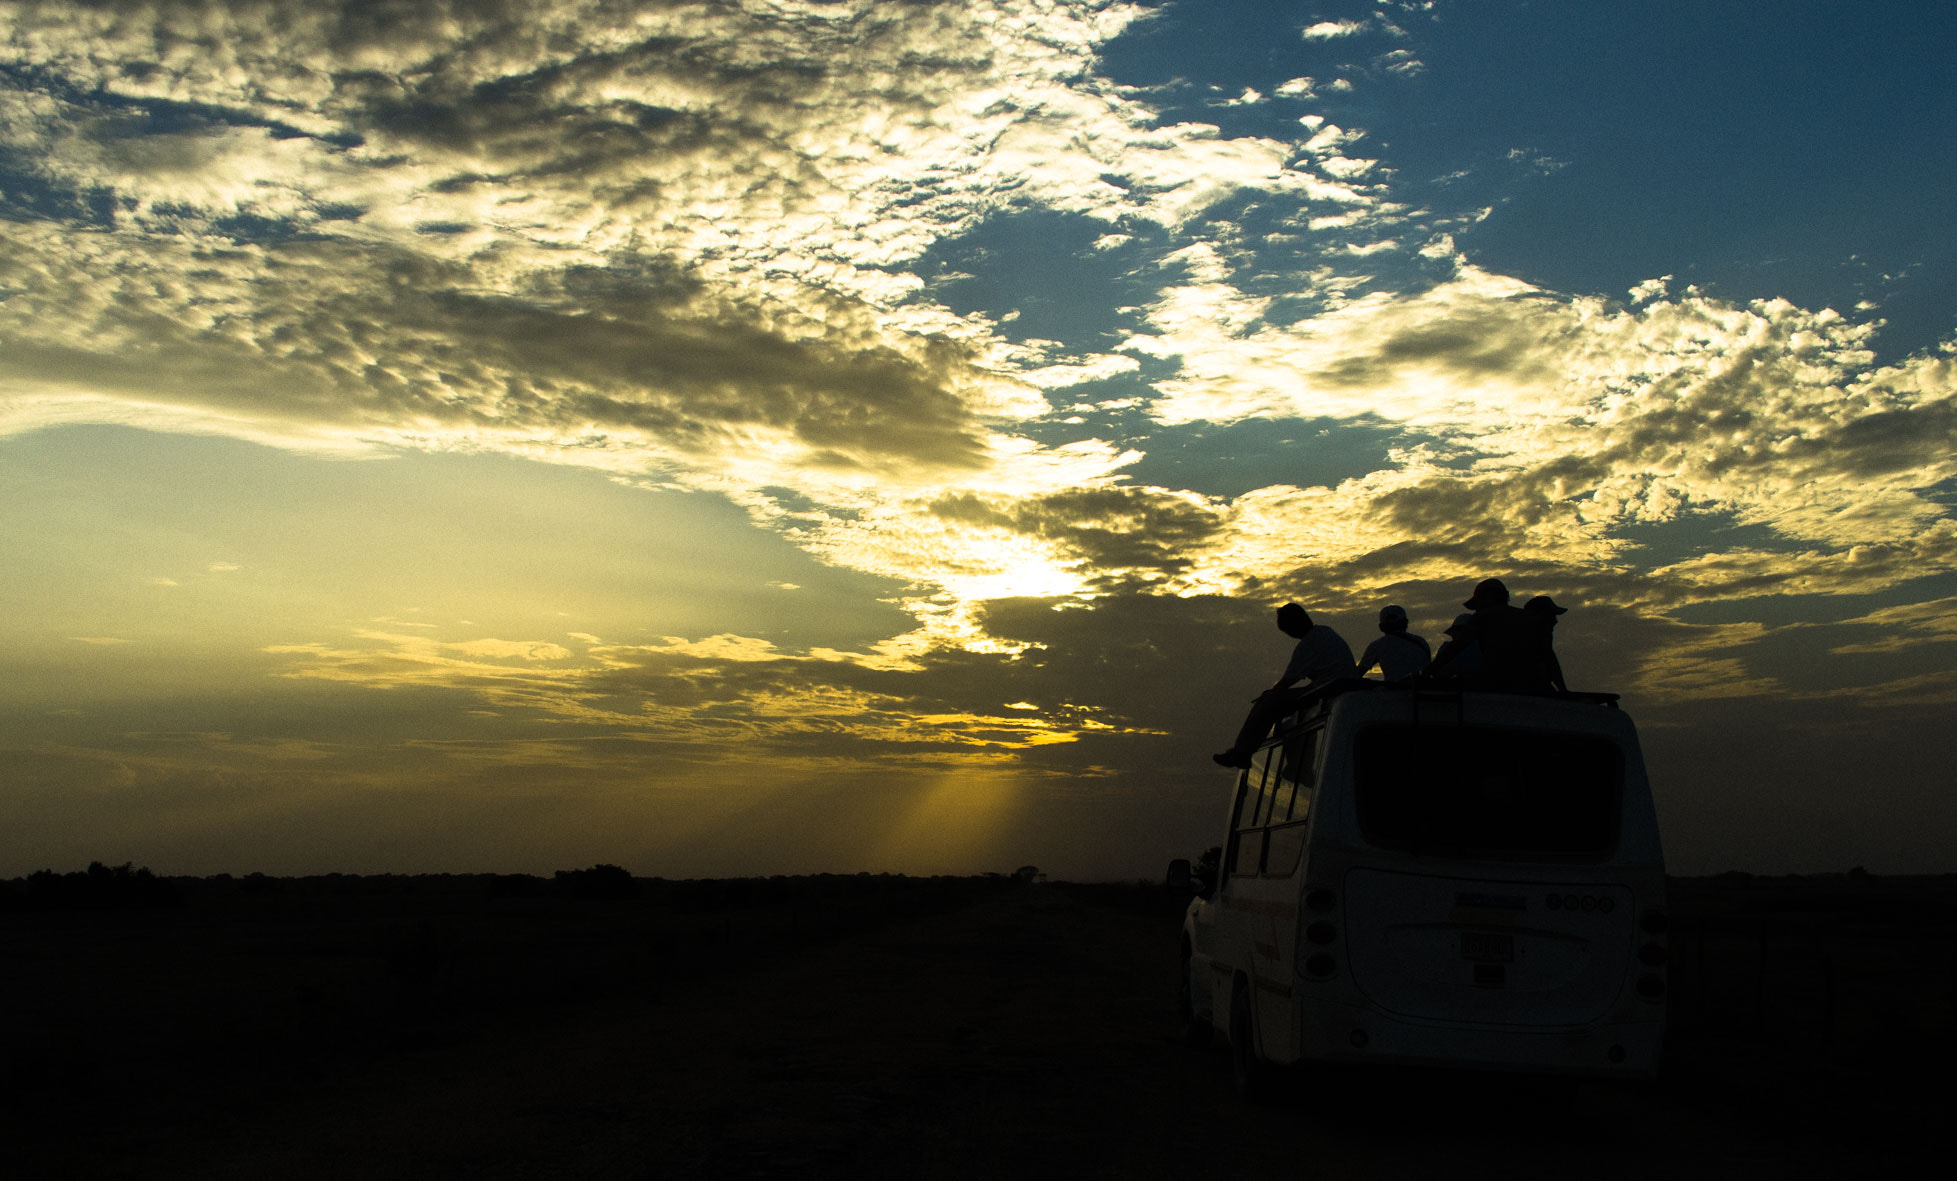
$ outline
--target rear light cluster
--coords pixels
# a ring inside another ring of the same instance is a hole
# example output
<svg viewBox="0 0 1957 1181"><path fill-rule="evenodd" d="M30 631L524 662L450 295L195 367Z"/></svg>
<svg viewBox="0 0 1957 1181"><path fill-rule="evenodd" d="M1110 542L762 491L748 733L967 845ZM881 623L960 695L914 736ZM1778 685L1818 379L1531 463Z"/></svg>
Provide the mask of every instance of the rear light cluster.
<svg viewBox="0 0 1957 1181"><path fill-rule="evenodd" d="M1644 1000L1655 1003L1663 1000L1667 990L1666 967L1669 956L1666 936L1669 928L1668 918L1661 908L1648 908L1641 913L1638 922L1639 934L1638 961L1645 969L1636 982L1636 991Z"/></svg>
<svg viewBox="0 0 1957 1181"><path fill-rule="evenodd" d="M1546 899L1546 908L1552 911L1558 910L1609 913L1614 910L1615 902L1609 896L1550 893Z"/></svg>
<svg viewBox="0 0 1957 1181"><path fill-rule="evenodd" d="M1337 899L1335 892L1328 887L1315 887L1305 892L1304 901L1308 914L1305 920L1303 935L1309 949L1303 960L1303 972L1309 979L1324 980L1336 975L1339 962L1333 953L1339 942L1339 931L1333 916L1336 909Z"/></svg>

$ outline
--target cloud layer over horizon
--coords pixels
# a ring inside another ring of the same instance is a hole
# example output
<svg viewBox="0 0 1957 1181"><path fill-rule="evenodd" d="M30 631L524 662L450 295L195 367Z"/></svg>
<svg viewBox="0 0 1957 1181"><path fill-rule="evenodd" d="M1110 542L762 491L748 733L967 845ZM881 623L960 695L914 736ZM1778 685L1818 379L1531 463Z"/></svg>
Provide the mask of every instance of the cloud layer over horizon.
<svg viewBox="0 0 1957 1181"><path fill-rule="evenodd" d="M1706 702L1847 701L1897 726L1957 694L1957 336L1885 350L1879 301L1806 302L1679 268L1606 290L1552 290L1475 256L1476 235L1501 224L1501 186L1535 194L1565 167L1558 144L1518 142L1468 169L1423 174L1394 121L1401 104L1435 101L1467 12L1411 1L1298 13L1280 48L1223 64L1166 50L1180 9L1098 0L556 4L0 3L0 463L33 441L100 425L247 441L317 461L504 456L598 475L648 496L726 498L752 529L854 582L805 590L784 558L772 592L854 620L848 634L700 618L668 631L557 587L493 619L483 604L401 625L404 595L343 586L311 606L258 566L103 570L153 594L237 595L222 663L264 693L388 693L430 711L418 731L382 737L193 725L179 731L116 722L56 743L19 720L7 745L41 773L49 801L107 765L131 784L227 767L244 781L395 782L408 772L544 782L575 768L626 790L648 758L665 792L735 748L808 776L912 772L1011 783L1019 815L1129 777L1165 816L1199 806L1164 768L1268 677L1267 607L1297 598L1362 642L1379 603L1401 600L1436 634L1466 585L1492 572L1577 605L1567 642L1665 727ZM121 634L106 608L97 619L14 622L36 672L161 641ZM19 697L20 720L80 707L54 693ZM733 572L747 559L703 552L689 562Z"/></svg>

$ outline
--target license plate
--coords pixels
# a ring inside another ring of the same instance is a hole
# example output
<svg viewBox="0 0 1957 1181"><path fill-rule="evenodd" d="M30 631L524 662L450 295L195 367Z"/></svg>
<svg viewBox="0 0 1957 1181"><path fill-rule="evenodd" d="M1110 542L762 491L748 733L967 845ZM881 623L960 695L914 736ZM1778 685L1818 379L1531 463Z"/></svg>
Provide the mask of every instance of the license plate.
<svg viewBox="0 0 1957 1181"><path fill-rule="evenodd" d="M1508 963L1514 960L1513 937L1506 933L1463 931L1460 936L1461 957L1468 960L1485 963Z"/></svg>

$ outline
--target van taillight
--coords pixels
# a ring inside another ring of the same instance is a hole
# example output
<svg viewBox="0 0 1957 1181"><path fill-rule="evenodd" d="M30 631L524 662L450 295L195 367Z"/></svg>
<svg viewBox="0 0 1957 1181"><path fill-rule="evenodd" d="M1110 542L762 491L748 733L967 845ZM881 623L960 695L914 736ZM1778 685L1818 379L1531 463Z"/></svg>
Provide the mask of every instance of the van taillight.
<svg viewBox="0 0 1957 1181"><path fill-rule="evenodd" d="M1337 961L1330 951L1334 950L1339 939L1339 926L1328 916L1336 909L1337 897L1333 889L1321 886L1308 889L1302 899L1307 910L1327 917L1315 918L1303 924L1301 934L1303 941L1323 950L1316 951L1305 958L1302 968L1308 978L1326 980L1337 972Z"/></svg>
<svg viewBox="0 0 1957 1181"><path fill-rule="evenodd" d="M1306 977L1316 980L1325 980L1335 976L1338 967L1336 958L1332 954L1339 940L1339 929L1332 917L1338 901L1335 891L1327 886L1308 887L1303 896L1304 909L1320 917L1312 917L1301 923L1300 940L1319 949L1304 958L1301 968Z"/></svg>
<svg viewBox="0 0 1957 1181"><path fill-rule="evenodd" d="M1638 960L1647 967L1663 970L1669 958L1665 937L1669 926L1668 917L1661 908L1646 908L1639 916L1639 926L1646 936L1637 951ZM1657 1000L1664 993L1664 981L1662 975L1648 975L1639 981L1638 992L1648 1000Z"/></svg>

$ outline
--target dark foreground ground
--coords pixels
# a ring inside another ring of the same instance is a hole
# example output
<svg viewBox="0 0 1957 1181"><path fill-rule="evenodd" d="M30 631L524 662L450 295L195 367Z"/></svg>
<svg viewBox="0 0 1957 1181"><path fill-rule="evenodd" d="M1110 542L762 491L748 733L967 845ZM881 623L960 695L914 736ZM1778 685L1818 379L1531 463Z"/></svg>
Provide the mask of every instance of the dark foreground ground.
<svg viewBox="0 0 1957 1181"><path fill-rule="evenodd" d="M10 1177L248 1178L1065 1177L1448 1177L1773 1178L1901 1175L1947 1155L1957 879L1697 879L1672 884L1674 1036L1661 1083L1639 1086L1471 1074L1346 1070L1294 1074L1259 1105L1234 1098L1222 1052L1182 1045L1172 1006L1178 899L1144 886L1017 885L990 879L813 878L741 883L639 883L632 898L469 878L179 884L165 905L0 912L5 1114L0 1119L0 1173Z"/></svg>

